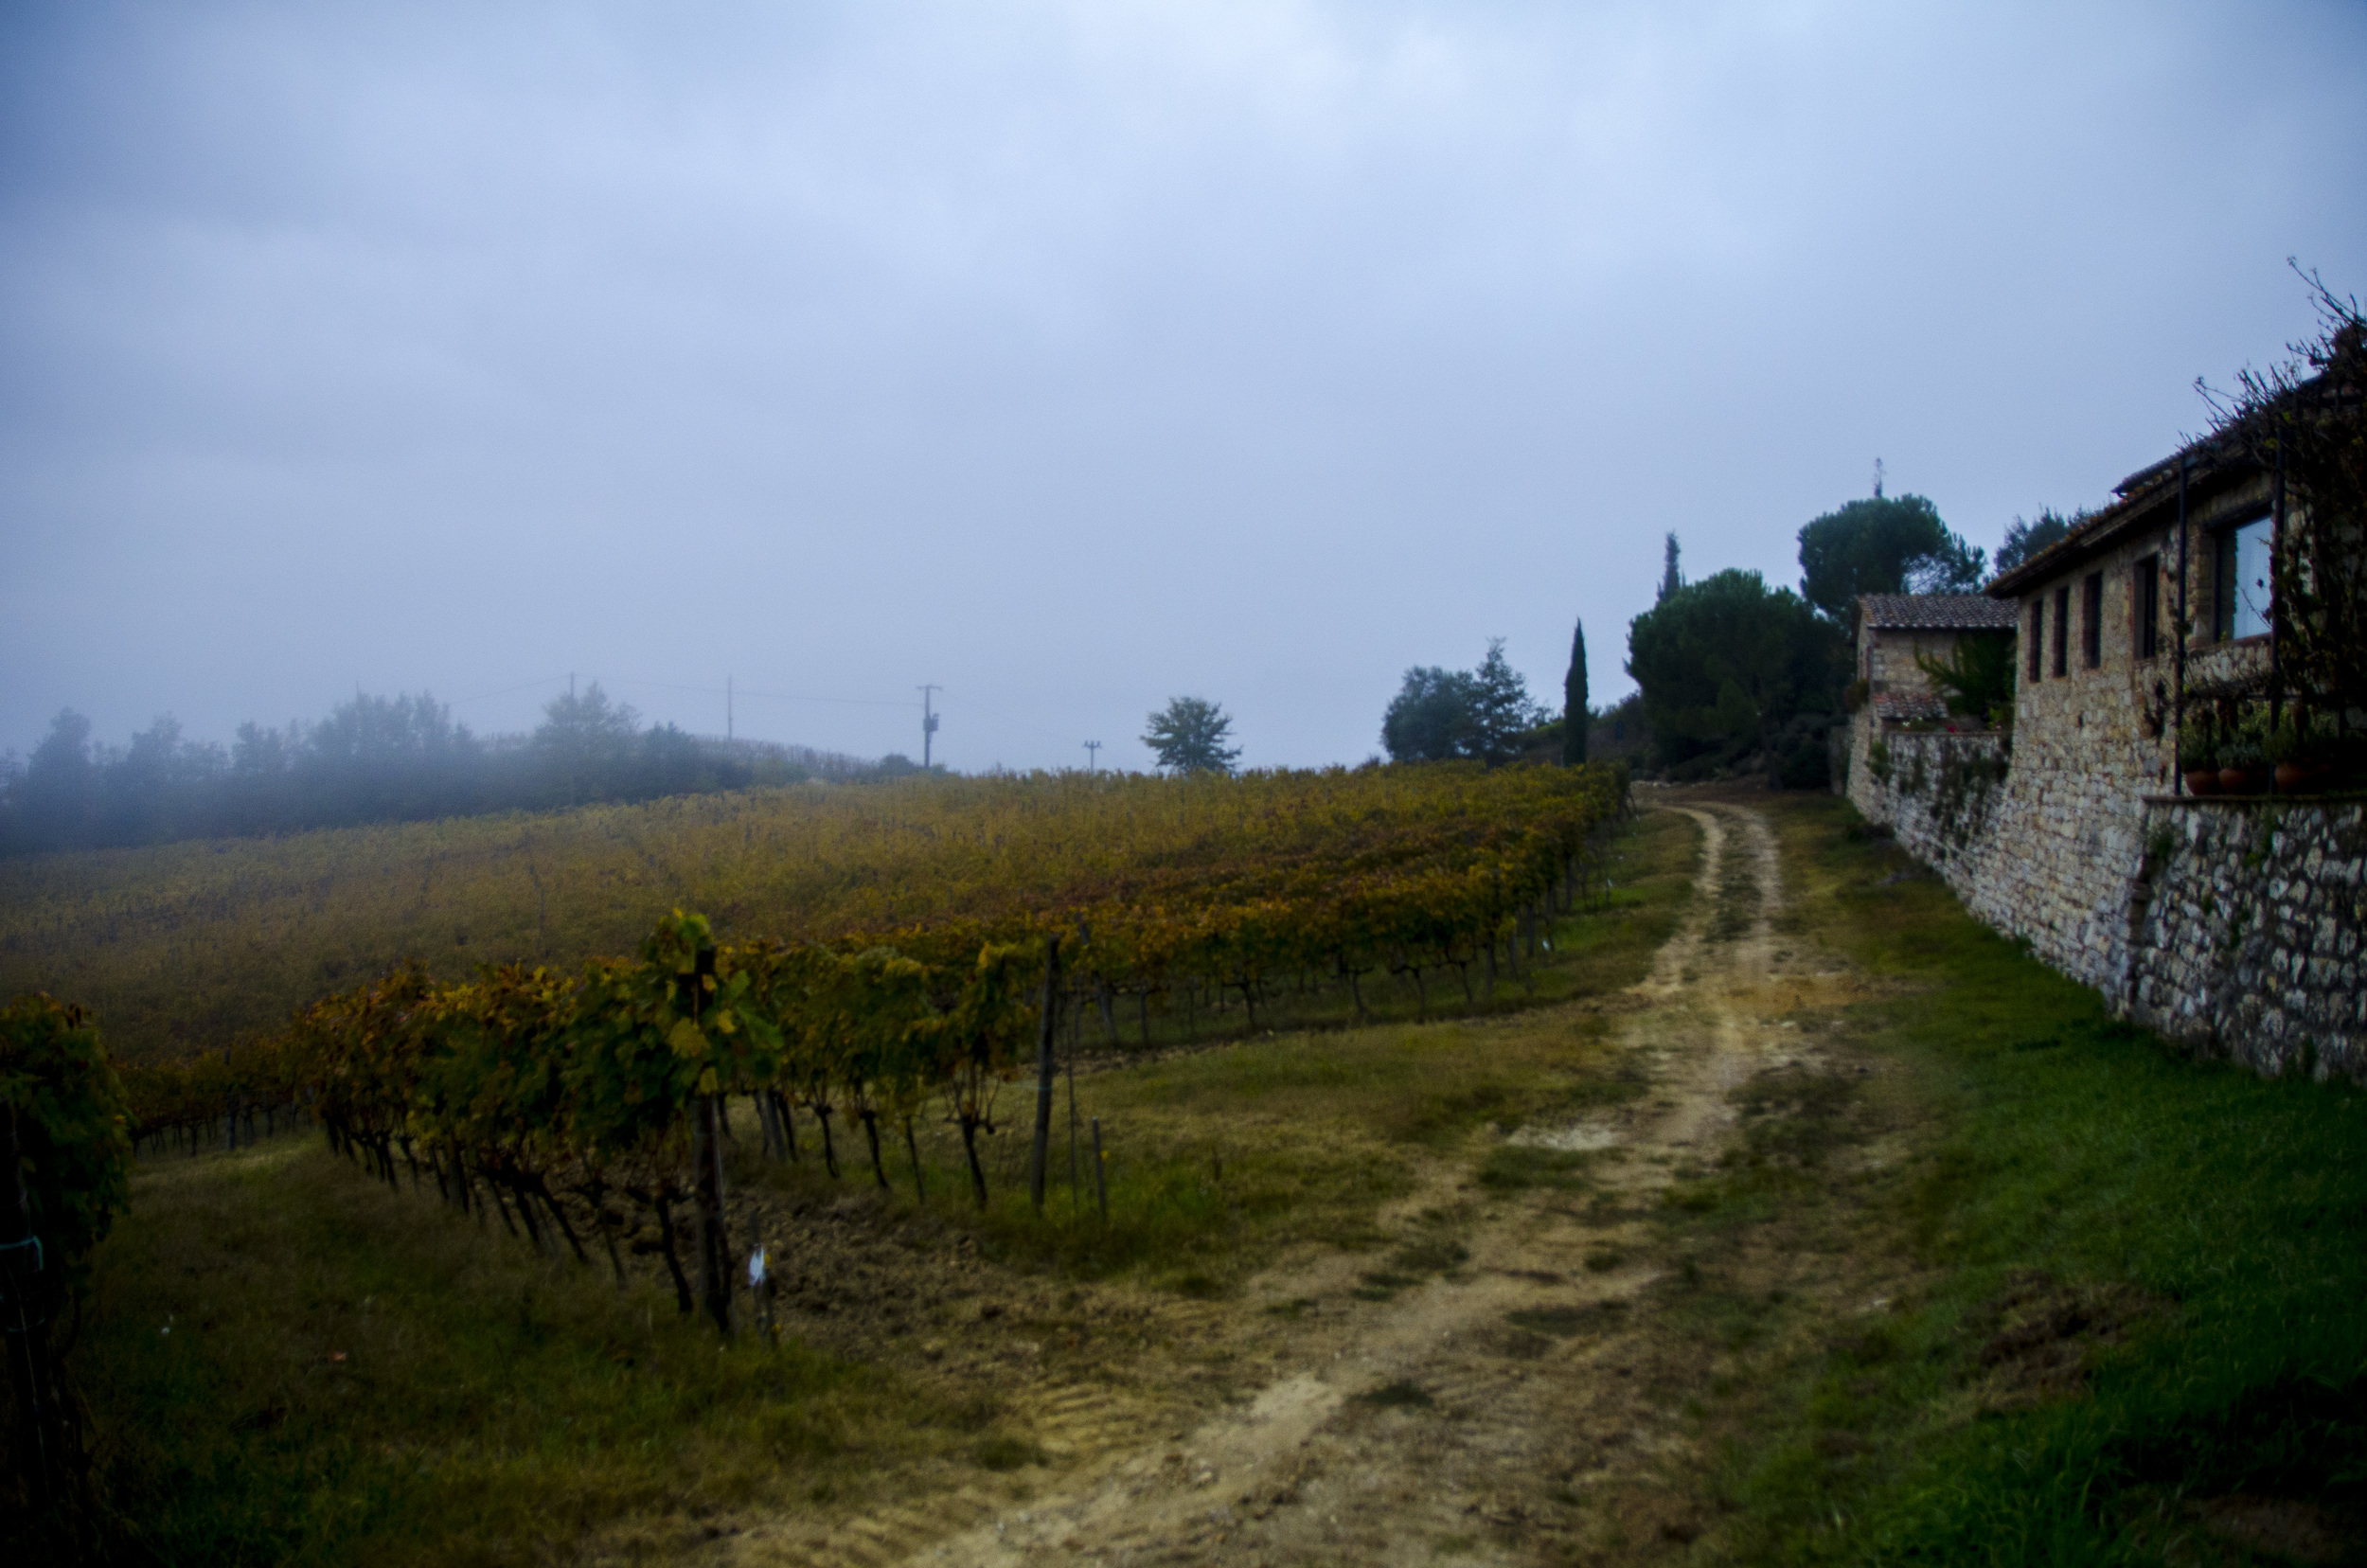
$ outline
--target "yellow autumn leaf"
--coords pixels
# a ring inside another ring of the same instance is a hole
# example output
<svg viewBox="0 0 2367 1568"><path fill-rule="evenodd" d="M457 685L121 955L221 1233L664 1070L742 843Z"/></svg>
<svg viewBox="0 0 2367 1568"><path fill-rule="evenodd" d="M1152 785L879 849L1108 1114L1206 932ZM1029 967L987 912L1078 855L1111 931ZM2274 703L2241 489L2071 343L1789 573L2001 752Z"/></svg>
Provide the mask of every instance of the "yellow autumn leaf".
<svg viewBox="0 0 2367 1568"><path fill-rule="evenodd" d="M708 1041L698 1025L688 1019L678 1019L667 1035L667 1042L675 1055L686 1058L704 1058L709 1052Z"/></svg>

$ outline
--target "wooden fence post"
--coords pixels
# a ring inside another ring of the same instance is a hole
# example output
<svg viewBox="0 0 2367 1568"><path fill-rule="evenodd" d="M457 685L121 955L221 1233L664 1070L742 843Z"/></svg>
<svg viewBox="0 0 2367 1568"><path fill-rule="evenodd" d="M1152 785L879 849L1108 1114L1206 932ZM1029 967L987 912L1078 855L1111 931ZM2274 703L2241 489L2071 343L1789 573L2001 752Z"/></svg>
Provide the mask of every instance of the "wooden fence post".
<svg viewBox="0 0 2367 1568"><path fill-rule="evenodd" d="M1030 1174L1030 1202L1040 1215L1044 1205L1049 1148L1054 1104L1055 1055L1059 968L1059 936L1048 938L1041 1015L1037 1055L1037 1100Z"/></svg>

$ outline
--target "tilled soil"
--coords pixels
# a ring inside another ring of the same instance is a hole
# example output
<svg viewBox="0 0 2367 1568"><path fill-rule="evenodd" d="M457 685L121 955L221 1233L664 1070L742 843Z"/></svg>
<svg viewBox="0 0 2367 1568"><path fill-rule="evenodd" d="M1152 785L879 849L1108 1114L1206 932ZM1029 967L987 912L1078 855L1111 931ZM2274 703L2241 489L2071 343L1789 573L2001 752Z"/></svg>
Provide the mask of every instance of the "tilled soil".
<svg viewBox="0 0 2367 1568"><path fill-rule="evenodd" d="M886 1359L941 1385L947 1406L1032 1435L1005 1473L948 1462L900 1481L892 1506L709 1523L689 1555L726 1563L1492 1564L1606 1560L1682 1549L1717 1523L1705 1488L1700 1401L1732 1364L1725 1352L1656 1328L1650 1292L1687 1262L1656 1246L1653 1215L1673 1185L1700 1175L1737 1140L1738 1089L1828 1068L1783 1018L1859 984L1833 960L1788 952L1773 924L1785 899L1772 829L1746 805L1706 800L1682 806L1705 837L1692 916L1616 1010L1617 1038L1650 1082L1641 1097L1567 1127L1521 1129L1513 1140L1588 1155L1583 1185L1484 1193L1471 1179L1480 1148L1432 1163L1415 1192L1381 1217L1404 1242L1389 1273L1340 1249L1310 1249L1263 1273L1234 1301L1190 1302L1140 1291L1017 1281L942 1238L904 1232L913 1259L883 1258L864 1198L799 1218L801 1263L783 1301L785 1326L811 1342L871 1360ZM853 1310L889 1284L905 1309Z"/></svg>

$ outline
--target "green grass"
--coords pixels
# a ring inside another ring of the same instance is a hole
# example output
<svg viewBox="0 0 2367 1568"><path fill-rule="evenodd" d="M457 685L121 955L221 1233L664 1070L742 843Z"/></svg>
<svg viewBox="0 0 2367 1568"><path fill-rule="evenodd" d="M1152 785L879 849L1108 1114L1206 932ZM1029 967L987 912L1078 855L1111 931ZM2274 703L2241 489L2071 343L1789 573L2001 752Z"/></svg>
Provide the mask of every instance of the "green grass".
<svg viewBox="0 0 2367 1568"><path fill-rule="evenodd" d="M1589 1153L1519 1145L1504 1145L1490 1150L1479 1167L1477 1179L1482 1186L1499 1192L1540 1187L1565 1191L1582 1191L1588 1184L1587 1173L1592 1158Z"/></svg>
<svg viewBox="0 0 2367 1568"><path fill-rule="evenodd" d="M132 1530L132 1557L176 1564L329 1560L501 1562L533 1559L537 1541L566 1540L610 1520L653 1510L696 1514L776 1491L782 1467L847 1483L852 1445L928 1446L929 1431L893 1379L797 1347L720 1349L651 1287L621 1293L587 1271L554 1269L418 1199L396 1199L310 1140L286 1139L243 1155L176 1162L141 1173L134 1210L99 1252L93 1311L74 1368L93 1407L113 1506Z"/></svg>
<svg viewBox="0 0 2367 1568"><path fill-rule="evenodd" d="M2156 1562L2194 1527L2190 1501L2239 1494L2337 1506L2367 1495L2367 1095L2346 1088L2269 1080L2188 1060L2109 1017L2101 1000L1971 921L1935 880L1889 881L1905 864L1895 848L1845 834L1847 809L1831 801L1782 805L1794 929L1829 942L1905 993L1846 1009L1844 1037L1880 1067L1877 1078L1771 1076L1742 1096L1743 1113L1789 1112L1749 1127L1741 1150L1670 1220L1676 1239L1711 1256L1758 1225L1792 1223L1885 1238L1911 1261L1914 1284L1890 1310L1819 1331L1812 1349L1773 1370L1751 1437L1736 1442L1727 1482L1752 1561ZM1700 1330L1750 1336L1783 1309L1718 1289L1713 1277L1685 1310ZM1860 1178L1825 1172L1884 1118L1913 1129L1913 1153L1894 1169Z"/></svg>

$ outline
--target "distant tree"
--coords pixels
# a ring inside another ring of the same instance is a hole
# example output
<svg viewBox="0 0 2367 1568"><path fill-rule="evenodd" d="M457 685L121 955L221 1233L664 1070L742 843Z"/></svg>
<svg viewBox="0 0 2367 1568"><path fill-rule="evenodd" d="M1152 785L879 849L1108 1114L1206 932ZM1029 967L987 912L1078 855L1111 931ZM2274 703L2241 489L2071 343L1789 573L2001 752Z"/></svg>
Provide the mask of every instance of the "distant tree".
<svg viewBox="0 0 2367 1568"><path fill-rule="evenodd" d="M2063 539L2090 515L2083 508L2067 518L2044 508L2036 520L2026 520L2018 516L2008 525L1993 561L1995 573L2001 575L2017 568Z"/></svg>
<svg viewBox="0 0 2367 1568"><path fill-rule="evenodd" d="M27 766L26 786L38 798L49 800L86 800L92 790L94 767L90 748L91 721L68 707L55 716L49 732L32 752Z"/></svg>
<svg viewBox="0 0 2367 1568"><path fill-rule="evenodd" d="M1565 677L1563 720L1564 723L1562 759L1565 765L1575 766L1583 763L1587 757L1588 730L1592 716L1588 699L1588 677L1582 619L1575 624L1570 666Z"/></svg>
<svg viewBox="0 0 2367 1568"><path fill-rule="evenodd" d="M1799 532L1799 558L1803 570L1802 596L1811 607L1854 636L1854 605L1863 594L1968 592L1980 584L1985 556L1948 529L1931 501L1913 494L1856 500L1806 525Z"/></svg>
<svg viewBox="0 0 2367 1568"><path fill-rule="evenodd" d="M629 704L613 704L596 680L579 696L573 692L552 699L544 707L545 721L533 734L531 742L568 805L611 794L621 767L629 757L637 730L638 715Z"/></svg>
<svg viewBox="0 0 2367 1568"><path fill-rule="evenodd" d="M98 772L90 745L91 721L69 707L55 716L48 733L33 749L16 792L18 798L11 838L29 847L53 847L79 845L86 840L97 806Z"/></svg>
<svg viewBox="0 0 2367 1568"><path fill-rule="evenodd" d="M355 764L381 767L395 759L435 757L472 748L473 739L466 726L454 724L448 706L425 692L390 698L358 693L352 700L337 704L327 718L310 728L305 737L304 760L318 768Z"/></svg>
<svg viewBox="0 0 2367 1568"><path fill-rule="evenodd" d="M1657 599L1664 599L1685 584L1680 567L1680 546L1677 535L1671 530L1665 535L1664 575L1659 587Z"/></svg>
<svg viewBox="0 0 2367 1568"><path fill-rule="evenodd" d="M239 725L231 753L230 768L234 775L245 778L269 777L283 774L291 762L290 739L278 730L261 726L251 721Z"/></svg>
<svg viewBox="0 0 2367 1568"><path fill-rule="evenodd" d="M1166 708L1148 716L1148 728L1142 739L1153 751L1161 768L1179 774L1209 772L1230 774L1241 749L1224 745L1230 735L1232 722L1219 705L1196 697L1172 698Z"/></svg>
<svg viewBox="0 0 2367 1568"><path fill-rule="evenodd" d="M180 722L169 714L156 717L149 730L134 733L127 749L100 768L100 842L118 844L153 841L184 836L206 789L227 773L228 760L219 744L185 740Z"/></svg>
<svg viewBox="0 0 2367 1568"><path fill-rule="evenodd" d="M1665 762L1678 764L1707 756L1729 762L1766 747L1771 737L1803 711L1827 712L1845 665L1836 629L1789 590L1768 588L1757 572L1729 569L1675 591L1631 623L1628 671L1638 683L1645 719Z"/></svg>
<svg viewBox="0 0 2367 1568"><path fill-rule="evenodd" d="M1400 762L1467 758L1478 756L1478 712L1481 698L1474 674L1434 667L1415 667L1406 669L1399 691L1385 710L1381 737L1391 760Z"/></svg>
<svg viewBox="0 0 2367 1568"><path fill-rule="evenodd" d="M454 723L448 707L425 692L387 697L359 693L306 730L294 761L297 819L309 827L370 821L426 819L475 811L482 799L481 747L466 726Z"/></svg>
<svg viewBox="0 0 2367 1568"><path fill-rule="evenodd" d="M1406 670L1399 692L1385 710L1381 739L1394 761L1468 759L1497 765L1514 758L1534 738L1528 733L1549 715L1531 700L1525 681L1504 658L1502 638L1492 639L1481 666L1470 671L1456 671L1435 667L1415 667Z"/></svg>
<svg viewBox="0 0 2367 1568"><path fill-rule="evenodd" d="M1523 677L1511 668L1503 653L1504 638L1491 638L1485 659L1473 676L1476 695L1474 737L1478 757L1492 766L1510 760L1521 753L1525 733L1550 717L1547 711L1532 700Z"/></svg>

